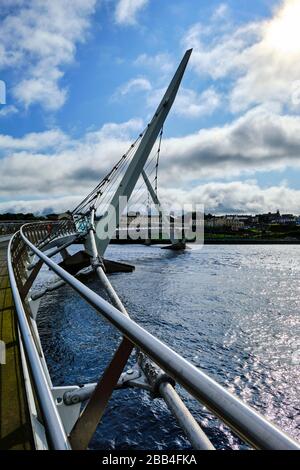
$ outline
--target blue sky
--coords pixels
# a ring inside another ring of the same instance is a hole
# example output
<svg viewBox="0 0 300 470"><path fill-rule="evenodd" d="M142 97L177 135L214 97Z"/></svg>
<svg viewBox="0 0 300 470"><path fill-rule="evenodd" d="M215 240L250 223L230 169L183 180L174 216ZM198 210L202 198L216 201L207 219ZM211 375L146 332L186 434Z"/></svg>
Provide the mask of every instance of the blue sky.
<svg viewBox="0 0 300 470"><path fill-rule="evenodd" d="M166 123L161 163L160 192L162 199L203 203L209 212L258 212L278 209L300 213L299 159L300 131L300 35L296 21L300 13L300 1L242 0L221 1L181 0L168 1L164 0L2 0L0 10L0 77L7 85L6 104L0 105L0 211L39 211L68 209L100 180L148 121L184 52L189 46L194 49L177 101Z"/></svg>

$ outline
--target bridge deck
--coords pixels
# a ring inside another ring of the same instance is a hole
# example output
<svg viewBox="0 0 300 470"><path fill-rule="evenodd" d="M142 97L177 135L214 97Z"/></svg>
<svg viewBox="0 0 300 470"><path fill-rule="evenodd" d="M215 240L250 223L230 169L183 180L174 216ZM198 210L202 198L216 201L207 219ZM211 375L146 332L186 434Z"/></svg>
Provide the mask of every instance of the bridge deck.
<svg viewBox="0 0 300 470"><path fill-rule="evenodd" d="M7 241L0 243L0 340L4 341L6 345L6 364L0 364L0 449L28 450L33 448L30 420L28 413L24 380L22 370L17 330L16 321L16 316L8 277L6 257L7 245Z"/></svg>

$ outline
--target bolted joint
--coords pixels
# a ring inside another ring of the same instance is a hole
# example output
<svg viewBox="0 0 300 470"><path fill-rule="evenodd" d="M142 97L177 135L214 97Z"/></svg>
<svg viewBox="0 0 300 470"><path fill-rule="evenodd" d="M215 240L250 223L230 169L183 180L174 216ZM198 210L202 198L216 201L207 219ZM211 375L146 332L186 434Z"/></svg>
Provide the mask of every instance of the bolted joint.
<svg viewBox="0 0 300 470"><path fill-rule="evenodd" d="M160 388L161 384L166 383L170 383L174 388L176 384L175 380L171 377L164 373L160 373L153 384L152 385L152 389L151 394L153 398L157 398L161 397L160 390Z"/></svg>
<svg viewBox="0 0 300 470"><path fill-rule="evenodd" d="M146 356L140 352L138 356L138 363L143 371L145 375L151 386L151 394L153 398L157 398L161 396L159 390L162 383L170 383L174 388L176 384L174 379L169 376Z"/></svg>
<svg viewBox="0 0 300 470"><path fill-rule="evenodd" d="M64 404L70 406L74 404L76 404L80 402L80 399L79 394L74 394L71 392L65 392L63 396L63 400Z"/></svg>
<svg viewBox="0 0 300 470"><path fill-rule="evenodd" d="M78 389L70 391L65 392L63 396L63 401L65 405L70 406L79 403L81 403L89 399L94 391L96 386L96 384L87 384L85 385L80 385Z"/></svg>
<svg viewBox="0 0 300 470"><path fill-rule="evenodd" d="M95 270L100 267L101 268L102 268L105 273L105 268L104 264L102 260L98 255L97 257L95 257L91 258L91 265L94 270Z"/></svg>

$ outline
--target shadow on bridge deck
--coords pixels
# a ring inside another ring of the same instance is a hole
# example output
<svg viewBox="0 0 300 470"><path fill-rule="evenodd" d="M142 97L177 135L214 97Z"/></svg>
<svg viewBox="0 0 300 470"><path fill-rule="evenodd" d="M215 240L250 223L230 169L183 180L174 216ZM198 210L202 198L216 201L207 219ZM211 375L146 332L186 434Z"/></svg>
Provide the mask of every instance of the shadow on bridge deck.
<svg viewBox="0 0 300 470"><path fill-rule="evenodd" d="M26 394L22 369L21 362L17 328L16 317L9 281L6 258L7 246L7 241L0 243L0 339L6 344L6 364L0 364L0 449L28 450L33 448L30 419L28 412Z"/></svg>

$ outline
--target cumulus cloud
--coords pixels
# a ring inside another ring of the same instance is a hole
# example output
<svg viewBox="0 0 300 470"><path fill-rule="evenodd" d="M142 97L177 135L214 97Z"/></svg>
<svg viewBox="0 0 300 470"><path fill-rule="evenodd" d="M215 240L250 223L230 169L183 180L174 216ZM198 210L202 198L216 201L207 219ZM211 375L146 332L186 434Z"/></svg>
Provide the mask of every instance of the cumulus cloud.
<svg viewBox="0 0 300 470"><path fill-rule="evenodd" d="M195 187L206 204L205 194L216 182L207 183L207 180L223 180L245 174L253 174L258 171L282 170L287 167L299 168L300 138L300 117L276 114L273 109L256 107L226 126L204 129L181 138L167 138L163 140L161 153L159 177L161 191L173 191L173 198L183 195L188 200L195 192ZM89 132L80 139L73 139L59 130L27 135L20 139L13 139L8 136L0 136L0 149L2 153L1 169L6 176L1 182L0 197L13 200L33 197L37 199L75 197L83 196L95 186L121 156L144 126L141 120L131 120L121 124L111 123L94 132ZM244 206L254 211L256 200L252 201L252 193L248 192L248 198L252 205ZM236 208L242 208L245 200L236 198ZM289 204L293 193L291 189L289 198L280 205ZM279 194L285 198L285 191L277 192L278 197L273 204L279 200ZM199 181L206 180L205 186L199 186ZM271 201L271 191L266 201ZM233 209L233 203L227 205ZM232 189L235 186L225 186Z"/></svg>
<svg viewBox="0 0 300 470"><path fill-rule="evenodd" d="M147 5L149 0L118 0L115 11L115 21L119 24L128 25L132 25L136 24L136 17L140 10Z"/></svg>
<svg viewBox="0 0 300 470"><path fill-rule="evenodd" d="M141 54L135 59L134 64L136 66L146 68L152 71L159 71L159 73L163 72L164 73L168 73L174 70L175 66L174 62L170 54L164 53L159 53L155 55L151 55L143 53Z"/></svg>
<svg viewBox="0 0 300 470"><path fill-rule="evenodd" d="M223 21L225 17L225 20L229 15L230 12L229 9L228 5L226 3L222 3L216 8L212 16L212 20L217 20L222 19Z"/></svg>
<svg viewBox="0 0 300 470"><path fill-rule="evenodd" d="M220 95L211 87L198 94L194 90L182 88L180 93L178 94L178 98L175 107L175 112L180 115L188 117L199 117L205 115L209 115L213 113L219 106L221 102Z"/></svg>
<svg viewBox="0 0 300 470"><path fill-rule="evenodd" d="M254 214L269 211L274 212L279 209L283 212L298 214L300 213L300 190L292 189L283 185L264 188L260 187L256 181L234 181L230 182L212 182L197 186L190 190L178 188L161 188L159 192L159 196L165 207L180 206L184 203L186 204L203 205L206 213L211 212L219 214L234 213ZM8 201L0 202L0 213L10 212L14 213L21 212L25 213L30 212L44 214L55 212L60 213L73 208L81 201L83 195L62 196L57 198L51 197L43 199L12 200Z"/></svg>
<svg viewBox="0 0 300 470"><path fill-rule="evenodd" d="M68 142L70 138L59 129L53 129L48 131L33 133L29 133L21 138L15 138L9 135L0 134L0 155L6 151L21 150L23 151L28 150L32 151L43 150L48 150L55 147L55 148L59 147L60 148Z"/></svg>
<svg viewBox="0 0 300 470"><path fill-rule="evenodd" d="M221 95L212 87L210 87L199 93L192 89L181 87L179 91L172 109L175 114L188 118L193 118L200 117L204 115L210 115L220 106L222 99ZM118 88L112 97L113 100L117 100L129 94L130 94L142 91L146 92L146 104L150 111L153 111L158 105L167 88L154 88L149 80L143 77L130 80Z"/></svg>
<svg viewBox="0 0 300 470"><path fill-rule="evenodd" d="M58 198L51 198L34 200L12 200L0 202L0 213L28 213L41 214L58 213L62 213L73 208L83 199L79 196L65 196Z"/></svg>
<svg viewBox="0 0 300 470"><path fill-rule="evenodd" d="M203 204L205 212L210 212L222 214L229 213L237 213L252 214L268 212L269 211L274 212L279 209L283 212L298 214L300 213L300 190L292 189L282 185L265 188L261 188L256 181L248 181L244 182L238 181L230 182L212 182L197 186L190 190L165 189L161 191L161 195L165 204L175 203L179 205L184 201L190 204Z"/></svg>
<svg viewBox="0 0 300 470"><path fill-rule="evenodd" d="M64 104L68 91L60 86L60 80L64 74L64 67L73 62L76 51L76 45L84 40L90 24L91 16L95 8L96 0L75 0L71 2L67 0L33 0L29 2L24 2L16 0L5 0L3 14L0 21L1 34L0 41L0 69L13 68L18 70L18 76L23 78L14 85L12 91L16 99L27 107L33 104L37 103L50 110L56 110Z"/></svg>
<svg viewBox="0 0 300 470"><path fill-rule="evenodd" d="M184 44L194 48L192 60L192 65L197 73L201 76L208 75L215 80L221 79L226 77L232 80L229 100L232 112L240 112L255 104L275 101L293 108L292 97L292 90L294 82L299 79L300 69L300 30L298 26L298 20L300 13L300 0L284 0L274 11L272 18L254 22L236 27L228 23L221 29L199 23L192 26L184 37Z"/></svg>
<svg viewBox="0 0 300 470"><path fill-rule="evenodd" d="M207 115L220 108L226 98L218 92L218 81L224 80L222 90L229 86L228 100L232 111L240 113L225 125L202 129L179 138L168 138L163 140L159 171L160 193L164 201L193 202L204 203L207 211L222 212L259 212L279 210L299 213L300 192L283 185L276 187L259 187L255 181L238 182L239 175L251 177L258 171L265 172L288 168L300 169L300 155L299 76L300 30L296 26L299 1L285 0L269 20L256 21L242 26L233 26L226 7L222 6L213 14L212 23L193 25L185 36L186 46L195 46L191 64L200 77L208 76L215 82L209 84L207 89L199 91L189 88L180 89L173 111L186 118ZM58 129L24 135L21 139L0 134L1 171L7 176L1 181L0 198L12 201L1 203L0 210L41 210L45 209L64 210L71 207L98 183L120 157L144 126L141 120L134 119L121 124L109 123L94 132L87 132L81 139L75 139ZM164 90L141 75L132 79L118 89L115 96L121 97L139 91L145 92L148 108L152 110L160 100ZM33 59L27 69L26 84L19 93L24 103L30 103L31 88L37 86L33 81L38 77L38 86L43 85L41 91L34 92L40 97L45 87L41 77L34 74L35 67L48 71L45 57L36 59L38 52L31 46ZM63 65L73 60L77 41L76 34L59 55L49 76L52 85L58 87L57 103L65 99L65 90L58 88ZM150 56L142 54L135 60L134 65L148 69L160 66L165 74L171 60L161 54ZM0 39L0 62L22 64L23 50L11 47L11 54L3 56L3 44ZM136 6L138 2L120 2L124 5ZM89 14L81 31L87 31ZM124 12L124 19L118 22L130 24ZM138 9L129 9L134 18ZM42 97L43 103L47 106L47 97Z"/></svg>
<svg viewBox="0 0 300 470"><path fill-rule="evenodd" d="M188 118L193 118L200 117L204 115L211 115L220 105L222 100L220 94L212 87L209 88L199 93L192 89L181 87L179 91L172 109L172 112L180 116ZM152 111L158 104L166 89L156 89L147 95L147 105Z"/></svg>
<svg viewBox="0 0 300 470"><path fill-rule="evenodd" d="M149 80L143 77L136 77L138 78L131 79L127 82L120 86L116 91L113 96L113 99L116 99L122 96L124 96L130 93L140 91L148 91L152 90L152 86Z"/></svg>
<svg viewBox="0 0 300 470"><path fill-rule="evenodd" d="M17 108L13 105L7 105L9 106L5 106L1 109L0 110L0 117L7 117L5 116L16 114L18 112Z"/></svg>
<svg viewBox="0 0 300 470"><path fill-rule="evenodd" d="M6 176L1 180L0 197L13 199L17 197L22 198L30 196L41 199L70 196L83 195L99 182L128 148L134 136L143 129L143 124L141 120L131 120L121 124L110 123L106 124L96 132L89 132L81 139L74 140L59 130L28 134L18 140L4 135L0 135L0 150L2 154L1 165L1 171Z"/></svg>
<svg viewBox="0 0 300 470"><path fill-rule="evenodd" d="M222 127L215 127L207 129L203 129L196 133L179 138L171 138L164 142L164 158L160 164L169 166L168 177L186 180L205 178L215 178L234 177L242 173L253 173L257 171L282 170L288 166L300 167L299 155L300 151L300 117L284 115L275 113L273 109L262 107L256 107L232 122Z"/></svg>
<svg viewBox="0 0 300 470"><path fill-rule="evenodd" d="M75 208L80 202L84 198L81 196L61 196L59 197L52 197L37 199L14 199L0 202L0 214L9 213L31 213L43 215L54 213L62 213Z"/></svg>

